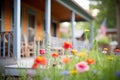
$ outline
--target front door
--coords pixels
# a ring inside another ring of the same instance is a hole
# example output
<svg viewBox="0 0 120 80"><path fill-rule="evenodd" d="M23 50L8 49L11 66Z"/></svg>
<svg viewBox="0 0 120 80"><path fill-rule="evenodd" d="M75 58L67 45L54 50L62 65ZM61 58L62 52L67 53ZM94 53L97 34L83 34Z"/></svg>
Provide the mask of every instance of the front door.
<svg viewBox="0 0 120 80"><path fill-rule="evenodd" d="M31 42L35 41L34 40L35 32L35 14L31 12L28 12L28 24L27 31L28 43Z"/></svg>

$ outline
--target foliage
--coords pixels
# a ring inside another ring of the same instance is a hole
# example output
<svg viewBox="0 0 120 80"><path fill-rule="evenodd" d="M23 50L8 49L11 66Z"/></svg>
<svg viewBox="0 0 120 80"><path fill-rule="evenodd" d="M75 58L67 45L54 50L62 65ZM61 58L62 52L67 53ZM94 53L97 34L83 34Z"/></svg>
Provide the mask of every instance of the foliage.
<svg viewBox="0 0 120 80"><path fill-rule="evenodd" d="M75 26L75 29L80 30L82 29L83 30L87 28L90 28L90 23L88 22L83 22L79 21L81 22L77 22Z"/></svg>
<svg viewBox="0 0 120 80"><path fill-rule="evenodd" d="M85 50L80 52L78 52L75 50L71 48L71 43L69 42L65 42L64 45L65 51L64 55L58 55L56 52L50 53L49 54L49 57L46 57L48 55L48 54L41 54L42 53L44 52L40 51L40 55L41 56L36 57L34 61L34 62L38 64L38 65L35 69L35 67L32 69L28 69L27 74L21 73L20 76L19 80L120 80L120 62L120 57L119 53L118 55L111 54L107 55L102 53L98 51L96 43L93 45L96 46L96 47L89 51ZM40 63L43 61L44 63L44 60L45 56L48 63L44 65ZM39 57L41 58L38 58Z"/></svg>
<svg viewBox="0 0 120 80"><path fill-rule="evenodd" d="M4 73L3 75L4 70L3 69L3 65L0 65L0 69L1 67L0 72L0 80L2 80L4 77Z"/></svg>
<svg viewBox="0 0 120 80"><path fill-rule="evenodd" d="M80 30L89 29L90 31L90 23L88 22L82 21L78 21L80 22L76 22L74 30L75 29L76 30ZM68 33L62 32L60 32L60 38L62 38L66 39L71 37L72 33L70 32L72 32L71 25L72 24L68 23L70 25L65 26L65 24L63 23L61 23L61 28L68 27L66 28L70 31ZM87 35L90 36L90 34Z"/></svg>
<svg viewBox="0 0 120 80"><path fill-rule="evenodd" d="M103 36L102 38L98 40L98 44L109 44L109 38L107 36Z"/></svg>
<svg viewBox="0 0 120 80"><path fill-rule="evenodd" d="M112 28L116 27L116 0L110 0L112 1L106 0L88 0L91 2L90 7L92 9L98 9L100 11L96 17L95 20L95 27L98 28L99 28L104 18L108 19L107 20L107 26L108 28Z"/></svg>
<svg viewBox="0 0 120 80"><path fill-rule="evenodd" d="M94 44L95 47L93 48L89 51L85 50L80 52L77 52L77 50L71 48L71 43L69 42L65 42L64 45L65 50L65 54L63 55L58 55L56 52L50 53L49 52L49 57L47 57L45 56L47 56L46 51L43 55L44 49L40 50L40 56L36 57L34 61L35 62L38 64L39 64L36 68L30 69L30 67L27 71L27 69L24 71L20 71L20 76L18 80L120 80L120 62L120 49L119 51L117 50L115 51L119 54L116 55L112 54L107 55L102 53L98 51L98 47L96 41ZM44 65L40 63L44 62L44 61L43 57L46 58L47 62L48 63ZM14 77L9 76L6 80L14 80ZM2 78L0 75L0 79ZM107 48L106 50L108 50Z"/></svg>
<svg viewBox="0 0 120 80"><path fill-rule="evenodd" d="M69 34L61 33L60 34L60 38L61 38L65 39L70 38L70 32Z"/></svg>

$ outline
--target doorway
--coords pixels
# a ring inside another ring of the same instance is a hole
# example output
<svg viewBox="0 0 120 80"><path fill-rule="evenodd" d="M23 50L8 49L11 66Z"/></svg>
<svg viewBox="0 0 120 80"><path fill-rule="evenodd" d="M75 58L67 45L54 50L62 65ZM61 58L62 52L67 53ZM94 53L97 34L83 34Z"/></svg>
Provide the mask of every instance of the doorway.
<svg viewBox="0 0 120 80"><path fill-rule="evenodd" d="M27 34L28 43L33 42L34 41L35 31L35 16L34 12L28 11L28 21Z"/></svg>
<svg viewBox="0 0 120 80"><path fill-rule="evenodd" d="M51 33L52 31L52 36L55 37L56 37L57 25L58 24L53 22L51 27L52 29Z"/></svg>

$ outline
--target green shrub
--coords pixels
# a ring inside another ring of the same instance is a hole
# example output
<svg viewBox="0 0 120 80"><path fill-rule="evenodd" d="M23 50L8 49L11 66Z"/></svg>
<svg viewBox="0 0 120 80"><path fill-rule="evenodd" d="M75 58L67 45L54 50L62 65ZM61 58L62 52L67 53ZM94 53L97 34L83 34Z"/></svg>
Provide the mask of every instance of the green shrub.
<svg viewBox="0 0 120 80"><path fill-rule="evenodd" d="M103 36L102 38L98 40L98 44L104 44L108 45L109 44L109 40L107 36Z"/></svg>

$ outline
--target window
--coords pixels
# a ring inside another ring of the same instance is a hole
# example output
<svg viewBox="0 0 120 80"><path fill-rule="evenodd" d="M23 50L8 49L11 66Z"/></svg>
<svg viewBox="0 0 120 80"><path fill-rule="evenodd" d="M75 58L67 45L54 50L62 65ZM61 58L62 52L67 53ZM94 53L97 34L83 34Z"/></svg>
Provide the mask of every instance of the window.
<svg viewBox="0 0 120 80"><path fill-rule="evenodd" d="M43 28L44 34L46 30L45 23L45 14L43 17Z"/></svg>
<svg viewBox="0 0 120 80"><path fill-rule="evenodd" d="M53 19L51 22L51 28L50 26L51 34L52 36L56 37L57 35L57 21ZM46 29L45 16L43 16L43 29L45 35Z"/></svg>
<svg viewBox="0 0 120 80"><path fill-rule="evenodd" d="M4 17L3 18L4 15L4 8L3 10L4 6L4 3L3 5L4 1L5 0L0 0L0 31L3 31L4 24L3 26L4 21L3 23L4 19L3 21Z"/></svg>
<svg viewBox="0 0 120 80"><path fill-rule="evenodd" d="M56 23L52 23L52 27L51 25L52 31L52 36L56 37L56 33L57 25Z"/></svg>
<svg viewBox="0 0 120 80"><path fill-rule="evenodd" d="M27 20L28 24L27 31L28 42L33 42L34 41L35 31L35 12L31 10L28 10L28 16L27 14L28 18L28 22Z"/></svg>
<svg viewBox="0 0 120 80"><path fill-rule="evenodd" d="M0 1L0 33L2 30L2 23L3 15L2 17L3 11L3 5L1 0Z"/></svg>

